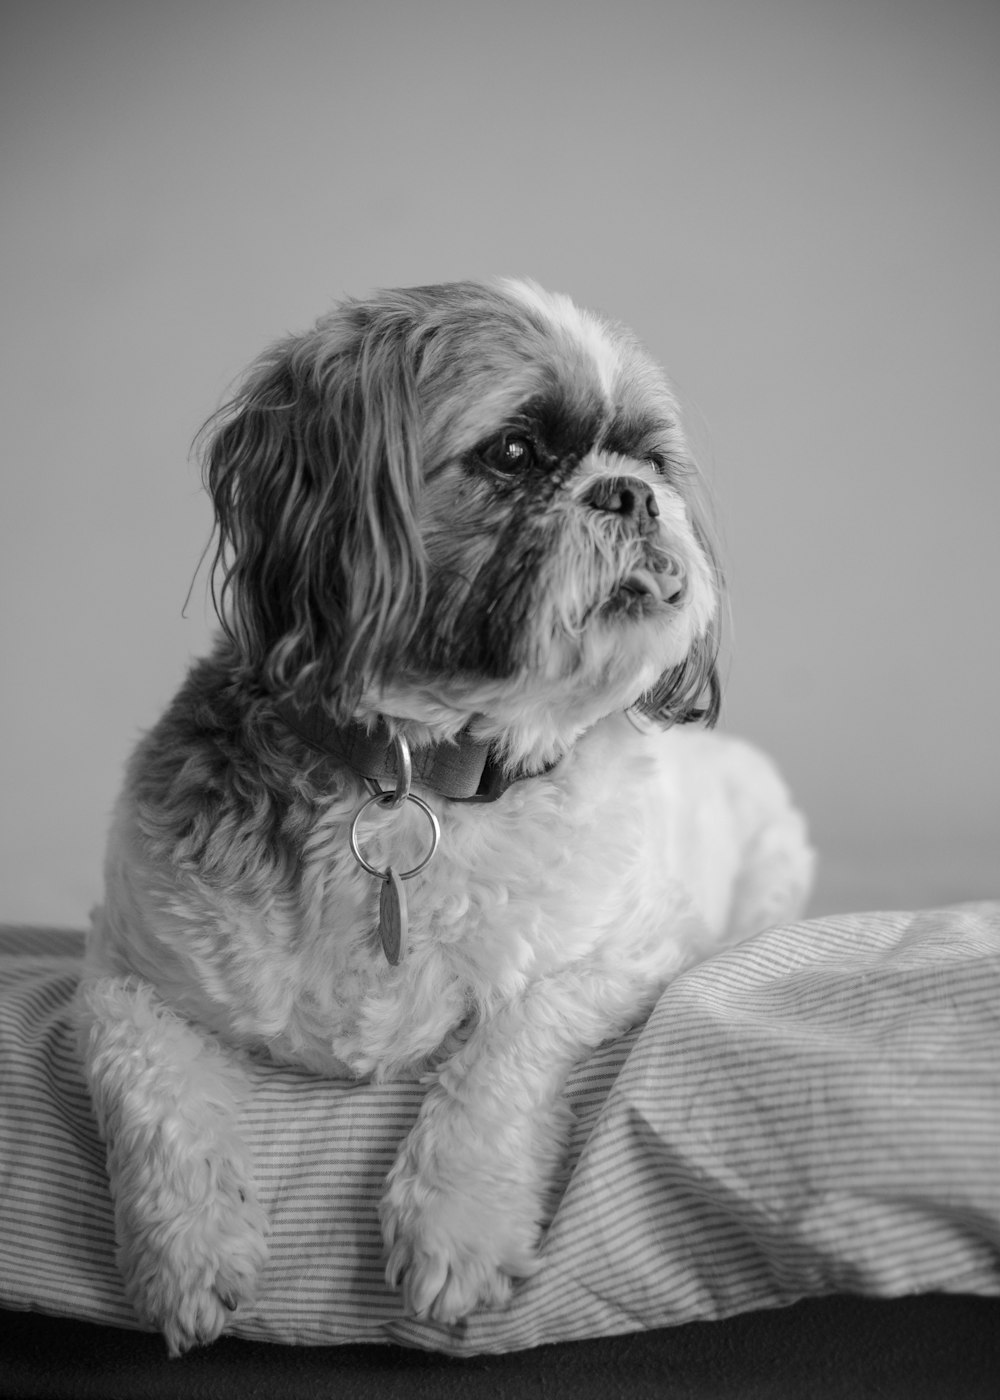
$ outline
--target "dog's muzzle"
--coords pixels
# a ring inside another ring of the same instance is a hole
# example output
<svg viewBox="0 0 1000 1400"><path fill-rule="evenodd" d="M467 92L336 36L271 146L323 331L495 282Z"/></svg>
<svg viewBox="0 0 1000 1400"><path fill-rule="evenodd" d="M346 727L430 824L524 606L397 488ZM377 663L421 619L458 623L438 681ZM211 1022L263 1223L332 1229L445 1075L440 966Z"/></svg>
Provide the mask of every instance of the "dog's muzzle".
<svg viewBox="0 0 1000 1400"><path fill-rule="evenodd" d="M617 515L630 531L644 538L652 534L657 530L656 520L659 515L659 509L653 492L647 483L637 478L625 476L603 477L591 487L584 498L584 503L592 509Z"/></svg>
<svg viewBox="0 0 1000 1400"><path fill-rule="evenodd" d="M653 490L641 479L629 476L602 477L591 487L584 498L584 503L592 509L619 517L627 534L647 542L657 534L660 511ZM623 582L621 591L627 597L653 605L666 604L676 606L682 601L686 590L684 574L678 562L672 559L668 560L654 549L650 551L650 565L632 570Z"/></svg>

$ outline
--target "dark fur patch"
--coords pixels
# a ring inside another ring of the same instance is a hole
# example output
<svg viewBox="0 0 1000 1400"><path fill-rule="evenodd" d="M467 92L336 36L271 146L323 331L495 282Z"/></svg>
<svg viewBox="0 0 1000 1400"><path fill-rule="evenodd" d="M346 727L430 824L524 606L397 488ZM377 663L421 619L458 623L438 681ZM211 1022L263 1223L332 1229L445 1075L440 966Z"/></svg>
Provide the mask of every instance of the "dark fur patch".
<svg viewBox="0 0 1000 1400"><path fill-rule="evenodd" d="M603 451L651 463L668 478L675 479L678 474L679 459L676 453L676 424L647 412L636 406L618 405L602 427L598 445Z"/></svg>
<svg viewBox="0 0 1000 1400"><path fill-rule="evenodd" d="M176 869L235 893L239 889L256 897L295 896L307 843L315 828L319 809L331 795L330 778L321 761L276 718L270 699L241 670L230 643L222 640L213 654L196 662L167 710L135 751L130 770L138 823L152 855Z"/></svg>
<svg viewBox="0 0 1000 1400"><path fill-rule="evenodd" d="M507 503L503 520L490 538L490 548L481 566L472 577L441 571L430 578L425 627L416 634L407 657L407 664L422 674L469 675L494 679L506 679L533 662L526 650L532 612L537 606L540 573L551 555L553 523L544 510L539 491L522 485Z"/></svg>

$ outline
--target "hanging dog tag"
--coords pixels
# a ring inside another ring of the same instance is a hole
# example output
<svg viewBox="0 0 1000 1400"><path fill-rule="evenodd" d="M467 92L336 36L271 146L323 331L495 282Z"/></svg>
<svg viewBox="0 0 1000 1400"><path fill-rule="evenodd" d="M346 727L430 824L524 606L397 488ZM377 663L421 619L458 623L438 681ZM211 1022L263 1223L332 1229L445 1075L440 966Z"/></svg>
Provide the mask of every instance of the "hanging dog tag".
<svg viewBox="0 0 1000 1400"><path fill-rule="evenodd" d="M385 956L390 965L398 965L406 952L407 926L407 915L406 898L403 883L396 871L389 867L382 878L379 908L379 935Z"/></svg>

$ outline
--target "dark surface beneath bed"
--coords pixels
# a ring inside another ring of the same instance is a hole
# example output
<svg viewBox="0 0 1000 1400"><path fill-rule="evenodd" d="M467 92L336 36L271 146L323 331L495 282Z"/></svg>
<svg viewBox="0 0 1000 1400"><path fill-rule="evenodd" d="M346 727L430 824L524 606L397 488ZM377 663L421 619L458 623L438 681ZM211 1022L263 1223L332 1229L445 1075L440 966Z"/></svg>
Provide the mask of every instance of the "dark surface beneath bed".
<svg viewBox="0 0 1000 1400"><path fill-rule="evenodd" d="M70 1400L164 1397L175 1400L280 1400L331 1396L343 1400L407 1396L441 1400L492 1397L592 1400L654 1396L677 1400L865 1400L960 1400L1000 1396L1000 1300L936 1295L888 1301L841 1297L807 1301L790 1308L616 1338L547 1346L524 1352L462 1360L390 1347L293 1348L226 1339L177 1361L168 1361L158 1337L31 1314L0 1312L0 1393L5 1397L66 1397Z"/></svg>

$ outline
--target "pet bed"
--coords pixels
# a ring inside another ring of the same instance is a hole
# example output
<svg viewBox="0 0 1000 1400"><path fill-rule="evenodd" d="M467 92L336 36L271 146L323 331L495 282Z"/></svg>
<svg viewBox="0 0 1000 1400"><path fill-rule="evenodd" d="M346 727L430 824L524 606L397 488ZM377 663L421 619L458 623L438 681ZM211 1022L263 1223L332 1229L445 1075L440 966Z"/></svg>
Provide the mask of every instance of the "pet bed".
<svg viewBox="0 0 1000 1400"><path fill-rule="evenodd" d="M231 1331L243 1339L316 1345L394 1342L462 1357L711 1320L838 1292L889 1298L915 1293L1000 1294L1000 902L930 911L845 915L776 928L689 971L668 989L645 1027L596 1051L572 1076L568 1092L576 1117L566 1187L545 1243L545 1269L517 1289L510 1307L449 1328L407 1318L383 1279L376 1207L397 1144L417 1115L421 1086L336 1083L257 1064L243 1118L255 1158L259 1194L272 1222L271 1258L256 1305L234 1315ZM103 1157L75 1049L71 1012L83 943L79 933L7 928L0 941L0 1306L125 1327L137 1326L115 1268L113 1222Z"/></svg>

